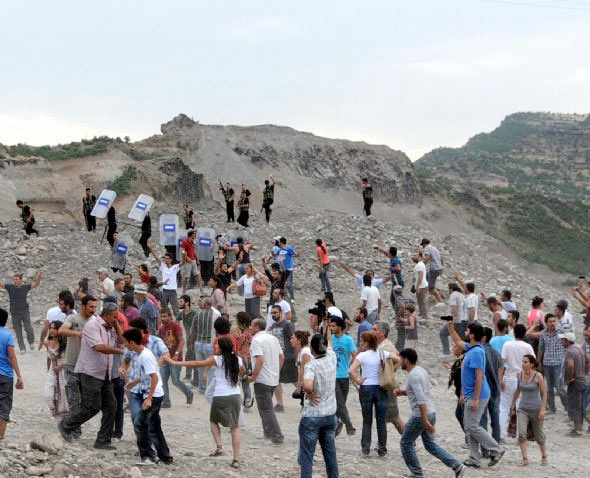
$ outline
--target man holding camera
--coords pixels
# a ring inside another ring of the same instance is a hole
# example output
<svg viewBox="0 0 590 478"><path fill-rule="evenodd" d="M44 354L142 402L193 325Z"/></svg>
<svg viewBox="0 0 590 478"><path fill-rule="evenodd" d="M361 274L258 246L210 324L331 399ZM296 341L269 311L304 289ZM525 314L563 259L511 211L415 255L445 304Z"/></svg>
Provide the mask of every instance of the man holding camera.
<svg viewBox="0 0 590 478"><path fill-rule="evenodd" d="M327 478L339 478L335 440L335 435L337 424L337 402L335 390L337 371L337 357L332 348L331 333L327 329L327 338L317 334L312 337L310 344L311 352L314 358L305 365L303 389L305 393L304 403L301 420L299 426L299 452L298 461L301 467L301 478L312 478L313 462L316 444L319 439L325 463Z"/></svg>

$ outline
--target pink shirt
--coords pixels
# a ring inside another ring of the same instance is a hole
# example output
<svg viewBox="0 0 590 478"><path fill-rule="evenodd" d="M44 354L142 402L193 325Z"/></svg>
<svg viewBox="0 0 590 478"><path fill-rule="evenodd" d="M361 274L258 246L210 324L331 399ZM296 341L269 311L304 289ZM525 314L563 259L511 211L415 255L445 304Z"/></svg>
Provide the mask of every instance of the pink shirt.
<svg viewBox="0 0 590 478"><path fill-rule="evenodd" d="M543 324L543 313L541 309L531 309L528 315L527 322L527 326L529 327L536 321L540 321L542 326Z"/></svg>
<svg viewBox="0 0 590 478"><path fill-rule="evenodd" d="M100 353L95 350L95 346L103 344L114 348L116 340L116 333L114 328L107 328L106 323L102 318L95 316L90 319L86 324L82 333L80 353L75 368L75 373L83 373L94 377L100 380L111 379L111 374L113 359L113 355Z"/></svg>

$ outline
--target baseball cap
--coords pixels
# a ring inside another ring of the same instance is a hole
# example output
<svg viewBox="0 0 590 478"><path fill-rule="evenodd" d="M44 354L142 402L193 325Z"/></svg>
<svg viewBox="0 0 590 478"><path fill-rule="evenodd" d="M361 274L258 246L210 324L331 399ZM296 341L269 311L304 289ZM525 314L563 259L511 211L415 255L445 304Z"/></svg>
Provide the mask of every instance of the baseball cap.
<svg viewBox="0 0 590 478"><path fill-rule="evenodd" d="M565 339L572 343L576 342L575 341L575 334L572 332L565 332L567 333L560 334L557 336L561 339Z"/></svg>
<svg viewBox="0 0 590 478"><path fill-rule="evenodd" d="M117 303L117 299L115 296L109 295L110 296L106 296L103 300L103 303Z"/></svg>
<svg viewBox="0 0 590 478"><path fill-rule="evenodd" d="M103 267L104 268L100 268L95 271L98 273L108 274L108 270L107 269Z"/></svg>
<svg viewBox="0 0 590 478"><path fill-rule="evenodd" d="M140 294L147 295L147 288L145 284L139 284L135 285L134 291L136 294Z"/></svg>

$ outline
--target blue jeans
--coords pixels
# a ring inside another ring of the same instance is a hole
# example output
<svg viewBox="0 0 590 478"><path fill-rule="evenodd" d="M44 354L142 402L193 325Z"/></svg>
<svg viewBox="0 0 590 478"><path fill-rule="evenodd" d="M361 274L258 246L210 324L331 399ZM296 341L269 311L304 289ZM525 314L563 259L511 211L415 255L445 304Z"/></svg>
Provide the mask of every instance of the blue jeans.
<svg viewBox="0 0 590 478"><path fill-rule="evenodd" d="M337 456L335 442L335 433L338 421L335 414L324 417L302 417L299 426L299 449L298 462L301 468L301 478L312 478L313 461L316 445L319 439L326 468L326 473L328 478L339 478Z"/></svg>
<svg viewBox="0 0 590 478"><path fill-rule="evenodd" d="M552 411L556 411L555 396L556 391L560 398L564 411L566 408L564 398L559 392L559 388L561 373L561 365L543 365L543 374L544 374L547 386L547 406L548 410Z"/></svg>
<svg viewBox="0 0 590 478"><path fill-rule="evenodd" d="M152 400L152 406L146 410L141 409L137 415L133 419L134 426L137 431L137 443L141 459L148 457L154 458L152 443L155 448L158 458L164 462L172 462L172 457L161 427L161 419L159 414L163 397L154 397Z"/></svg>
<svg viewBox="0 0 590 478"><path fill-rule="evenodd" d="M448 467L455 471L461 467L461 463L455 458L444 448L437 443L434 436L426 431L422 423L422 418L412 416L406 423L404 427L404 431L400 441L401 452L407 467L414 476L419 477L423 476L422 469L416 453L414 444L417 438L421 436L424 447L429 453L440 460ZM428 417L430 423L434 426L436 422L436 413L431 413Z"/></svg>
<svg viewBox="0 0 590 478"><path fill-rule="evenodd" d="M328 273L330 268L330 264L327 264L322 266L322 272L320 272L319 277L321 282L321 286L322 292L328 291L329 293L331 290L331 286L329 280Z"/></svg>
<svg viewBox="0 0 590 478"><path fill-rule="evenodd" d="M286 287L288 291L290 299L294 299L293 278L294 274L294 270L288 270L287 273L287 282Z"/></svg>
<svg viewBox="0 0 590 478"><path fill-rule="evenodd" d="M485 429L487 429L488 416L488 412L489 412L491 424L491 433L493 438L499 443L501 438L500 425L500 397L498 396L496 397L490 397L489 401L480 421L480 425Z"/></svg>
<svg viewBox="0 0 590 478"><path fill-rule="evenodd" d="M143 400L142 395L139 393L130 392L129 405L132 422L133 424L136 417L142 409ZM137 434L137 430L136 431Z"/></svg>
<svg viewBox="0 0 590 478"><path fill-rule="evenodd" d="M195 360L204 360L210 357L212 354L213 347L210 343L195 342ZM203 367L199 367L197 370L198 376L198 387L199 393L204 394L206 390L207 386L207 382L204 378L205 371Z"/></svg>
<svg viewBox="0 0 590 478"><path fill-rule="evenodd" d="M377 425L378 445L378 451L382 453L386 452L387 436L386 419L388 404L388 396L386 390L378 385L360 385L359 400L361 405L363 420L363 424L361 440L361 446L364 454L369 454L371 445L371 436L373 420L373 406L375 409L375 413Z"/></svg>
<svg viewBox="0 0 590 478"><path fill-rule="evenodd" d="M163 405L165 407L170 407L171 404L169 392L168 381L171 376L172 379L172 384L182 391L187 399L194 394L180 379L181 367L168 364L160 366L160 373L164 392Z"/></svg>

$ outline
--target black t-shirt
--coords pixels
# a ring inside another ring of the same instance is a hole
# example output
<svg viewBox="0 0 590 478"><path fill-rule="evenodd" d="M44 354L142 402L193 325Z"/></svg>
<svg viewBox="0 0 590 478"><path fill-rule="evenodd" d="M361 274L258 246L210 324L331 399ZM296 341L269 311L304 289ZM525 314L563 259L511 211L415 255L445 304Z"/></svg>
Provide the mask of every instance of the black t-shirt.
<svg viewBox="0 0 590 478"><path fill-rule="evenodd" d="M217 277L224 287L226 289L231 283L232 278L231 273L218 273Z"/></svg>
<svg viewBox="0 0 590 478"><path fill-rule="evenodd" d="M372 199L373 191L373 190L372 186L368 186L363 189L363 198L366 199Z"/></svg>

